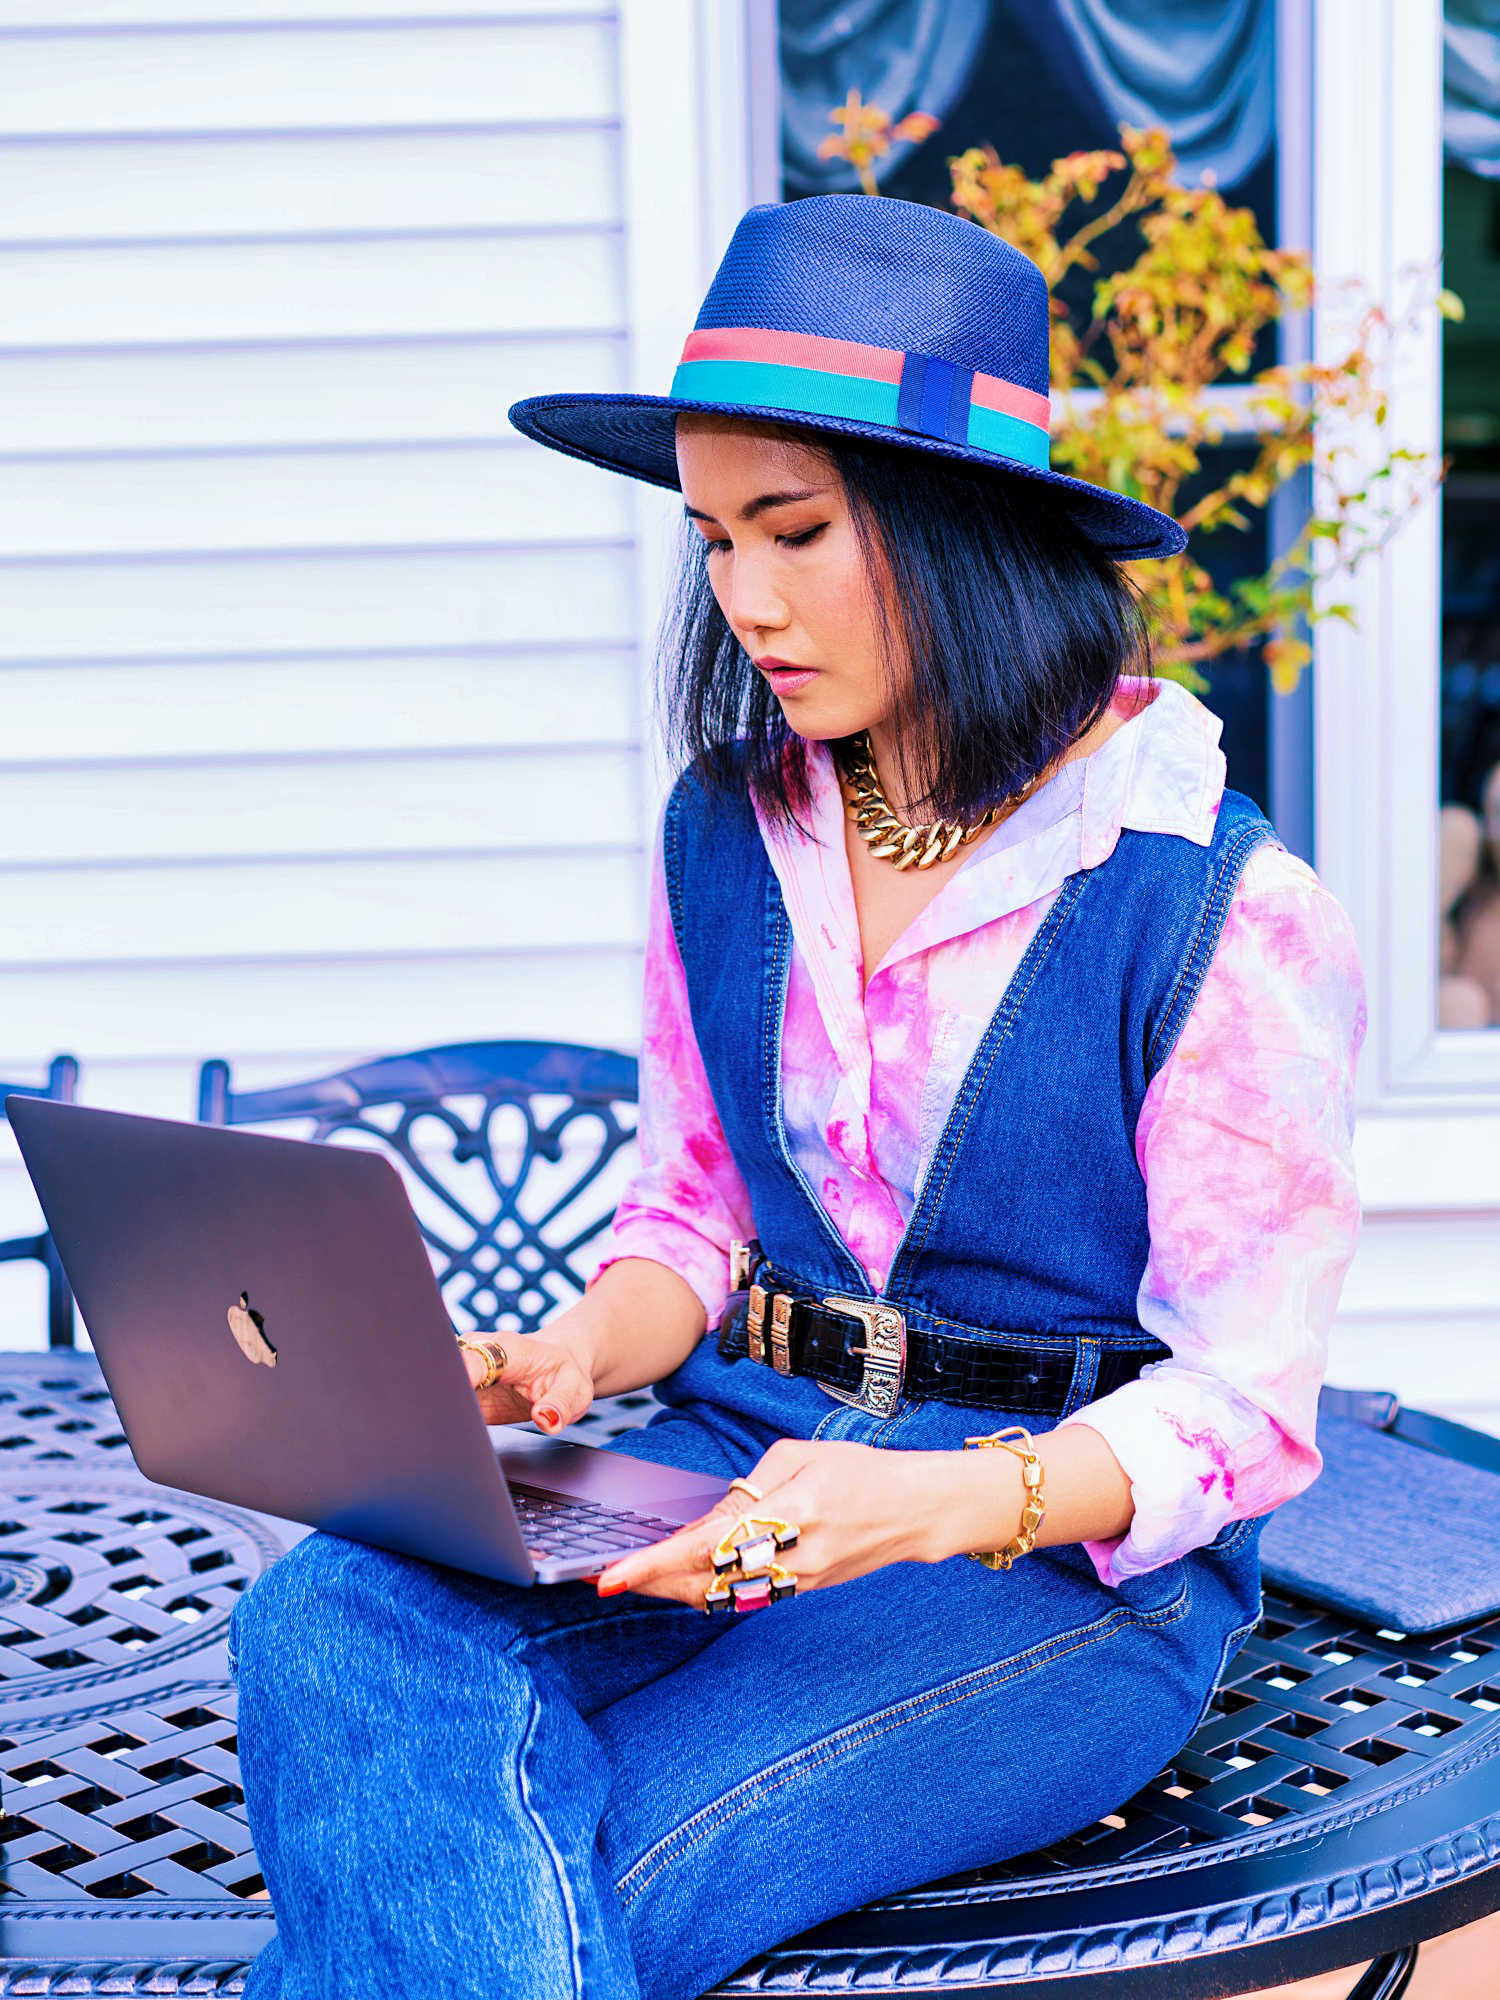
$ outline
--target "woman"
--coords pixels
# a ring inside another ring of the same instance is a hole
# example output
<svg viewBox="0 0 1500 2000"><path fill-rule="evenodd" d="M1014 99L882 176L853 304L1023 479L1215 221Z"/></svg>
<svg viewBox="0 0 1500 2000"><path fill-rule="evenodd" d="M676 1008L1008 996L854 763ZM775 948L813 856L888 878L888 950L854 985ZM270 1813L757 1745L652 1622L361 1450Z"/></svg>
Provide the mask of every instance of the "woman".
<svg viewBox="0 0 1500 2000"><path fill-rule="evenodd" d="M1181 532L1150 508L1051 474L1046 461L1047 294L1029 261L968 223L888 200L832 197L750 212L717 275L670 397L540 397L512 412L543 443L683 490L690 546L671 662L670 714L687 770L667 808L648 939L640 1170L617 1216L611 1259L585 1298L537 1335L467 1351L486 1418L563 1428L600 1395L656 1383L663 1416L616 1448L737 1480L713 1516L616 1562L592 1585L515 1590L315 1535L254 1589L236 1619L245 1796L280 1928L251 1978L251 1999L358 1994L688 1999L764 1947L872 1897L1052 1841L1117 1806L1182 1745L1258 1609L1257 1521L1315 1475L1314 1414L1326 1332L1358 1226L1349 1155L1351 1074L1363 1026L1359 976L1346 919L1247 801L1226 790L1216 722L1182 689L1131 676L1143 639L1119 560L1176 552Z"/></svg>

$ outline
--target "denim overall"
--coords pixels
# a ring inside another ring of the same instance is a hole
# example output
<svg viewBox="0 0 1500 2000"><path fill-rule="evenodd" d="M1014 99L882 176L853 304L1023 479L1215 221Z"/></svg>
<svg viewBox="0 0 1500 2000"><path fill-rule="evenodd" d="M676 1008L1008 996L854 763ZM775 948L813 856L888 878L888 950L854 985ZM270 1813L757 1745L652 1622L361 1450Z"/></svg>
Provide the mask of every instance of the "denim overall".
<svg viewBox="0 0 1500 2000"><path fill-rule="evenodd" d="M1209 1547L1111 1589L1080 1548L1043 1549L999 1573L967 1560L898 1564L735 1620L645 1596L600 1600L587 1585L516 1590L318 1533L291 1550L240 1603L233 1627L246 1805L279 1930L252 1969L245 2000L444 1995L446 2000L690 2000L762 1949L866 1901L1048 1843L1109 1813L1170 1762L1201 1716L1225 1661L1258 1614L1257 1523L1237 1523ZM1011 981L961 1087L883 1295L931 1340L1028 1342L1067 1365L1065 1408L1086 1405L1104 1362L1118 1374L1160 1353L1134 1314L1147 1246L1145 1195L1132 1144L1143 1095L1190 1012L1246 857L1271 831L1247 801L1229 793L1207 850L1178 837L1125 832L1109 861L1069 879ZM753 818L685 783L674 793L665 830L668 882L696 1034L728 1141L751 1193L758 1236L778 1273L813 1291L867 1297L870 1288L790 1159L780 1109L779 1057L791 930ZM1016 1419L1041 1432L1052 1419L902 1395L884 1415L834 1401L813 1381L722 1354L712 1333L660 1391L669 1407L617 1449L726 1476L749 1473L775 1438L822 1439L904 1451L947 1449Z"/></svg>
<svg viewBox="0 0 1500 2000"><path fill-rule="evenodd" d="M1135 1131L1150 1081L1166 1060L1196 999L1246 859L1273 830L1244 796L1226 791L1211 846L1127 829L1107 862L1069 877L1008 985L961 1084L881 1296L901 1309L907 1325L956 1348L997 1340L1033 1348L1067 1387L1060 1407L1030 1419L1034 1430L1092 1401L1103 1355L1112 1383L1169 1352L1139 1326L1136 1297L1149 1252L1146 1188L1135 1155ZM663 831L667 887L699 1049L729 1147L748 1190L761 1248L788 1291L870 1298L870 1284L791 1158L781 1111L780 1050L792 942L789 916L753 816L683 780L673 794ZM816 1382L784 1379L748 1360L722 1361L708 1343L660 1391L675 1404L701 1400L779 1427L817 1426L831 1411ZM988 1428L972 1408L962 1420L970 1431Z"/></svg>

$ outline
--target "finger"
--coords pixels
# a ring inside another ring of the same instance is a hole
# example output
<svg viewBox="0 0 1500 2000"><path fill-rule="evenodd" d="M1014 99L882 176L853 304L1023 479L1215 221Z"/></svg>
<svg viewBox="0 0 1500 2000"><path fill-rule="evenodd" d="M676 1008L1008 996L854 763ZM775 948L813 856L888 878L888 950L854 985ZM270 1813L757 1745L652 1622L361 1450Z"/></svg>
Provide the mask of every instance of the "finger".
<svg viewBox="0 0 1500 2000"><path fill-rule="evenodd" d="M743 1521L751 1519L779 1519L800 1528L796 1515L786 1511L786 1496L793 1496L794 1479L783 1489L769 1489L763 1502L750 1502L748 1496L730 1491L706 1514L665 1539L608 1565L600 1579L599 1594L606 1597L628 1589L683 1597L684 1601L701 1602L702 1592L714 1578L713 1555L720 1542Z"/></svg>
<svg viewBox="0 0 1500 2000"><path fill-rule="evenodd" d="M715 1543L700 1529L689 1527L645 1549L636 1551L608 1565L601 1574L598 1587L600 1596L610 1596L626 1590L640 1590L656 1584L675 1574L681 1577L711 1574L710 1552Z"/></svg>
<svg viewBox="0 0 1500 2000"><path fill-rule="evenodd" d="M514 1421L518 1415L528 1415L545 1430L558 1431L585 1414L593 1400L593 1384L570 1356L523 1337L494 1343L504 1355L504 1364L495 1381L480 1393L482 1402L493 1405L502 1420ZM465 1354L465 1359L483 1375L478 1357Z"/></svg>

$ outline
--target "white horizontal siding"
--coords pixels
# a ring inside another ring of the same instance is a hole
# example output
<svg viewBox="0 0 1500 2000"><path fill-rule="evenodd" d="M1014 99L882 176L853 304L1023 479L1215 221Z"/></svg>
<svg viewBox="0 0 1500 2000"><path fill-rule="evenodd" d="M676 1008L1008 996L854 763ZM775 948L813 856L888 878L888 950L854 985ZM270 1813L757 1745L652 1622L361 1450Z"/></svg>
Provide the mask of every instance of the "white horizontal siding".
<svg viewBox="0 0 1500 2000"><path fill-rule="evenodd" d="M200 1060L224 1054L247 1084L315 1073L380 1051L510 1034L631 1046L637 1035L643 880L636 532L625 486L521 442L504 419L512 400L549 389L625 387L629 374L618 61L613 8L418 0L0 0L0 1080L25 1078L63 1047L83 1057L87 1100L186 1117ZM0 1274L0 1342L35 1339L40 1321L33 1273ZM0 1235L29 1226L35 1211L9 1142L0 1140Z"/></svg>
<svg viewBox="0 0 1500 2000"><path fill-rule="evenodd" d="M0 790L25 765L99 768L131 761L257 759L402 750L559 748L581 741L625 746L635 730L629 649L600 647L587 650L428 652L185 658L170 662L88 665L65 663L0 669ZM142 741L141 714L150 715L150 740Z"/></svg>
<svg viewBox="0 0 1500 2000"><path fill-rule="evenodd" d="M13 870L0 879L6 920L0 932L0 967L72 964L80 969L152 961L299 959L382 955L397 938L404 954L555 950L581 939L621 949L635 944L639 934L635 853L616 841L609 850L596 847L481 855L448 853L439 861L396 851L329 859L319 856L269 862L202 860L172 866L103 862L70 868L62 886L55 871Z"/></svg>
<svg viewBox="0 0 1500 2000"><path fill-rule="evenodd" d="M611 120L617 110L612 39L603 14L592 18L523 18L490 22L451 19L270 23L241 27L189 22L163 29L132 25L117 33L18 33L6 37L0 72L0 131L11 136L261 132Z"/></svg>
<svg viewBox="0 0 1500 2000"><path fill-rule="evenodd" d="M632 568L627 550L605 548L582 552L548 549L265 555L187 560L169 555L130 561L66 560L0 565L0 661L88 657L151 661L174 654L209 655L215 645L232 653L535 643L553 640L616 642L632 638ZM59 716L59 743L65 746L67 718Z"/></svg>
<svg viewBox="0 0 1500 2000"><path fill-rule="evenodd" d="M615 177L616 139L612 128L579 122L553 129L307 134L247 138L141 136L129 143L51 139L0 145L0 240L134 240L148 227L155 238L317 235L326 233L612 224L616 219ZM101 154L108 158L108 184L101 186Z"/></svg>
<svg viewBox="0 0 1500 2000"><path fill-rule="evenodd" d="M1395 1391L1404 1402L1500 1433L1500 1385L1494 1360L1500 1346L1500 1234L1493 1212L1367 1215L1360 1246L1343 1293L1331 1343L1329 1379L1342 1385Z"/></svg>
<svg viewBox="0 0 1500 2000"><path fill-rule="evenodd" d="M0 773L0 891L9 899L9 875L16 867L72 871L107 853L111 865L350 857L382 853L515 855L533 853L557 834L570 849L608 850L634 822L638 780L633 749L568 747L561 749L513 748L290 759L282 749L257 759L238 753L211 761L136 760L126 764L25 767ZM569 801L565 822L556 811L560 798Z"/></svg>
<svg viewBox="0 0 1500 2000"><path fill-rule="evenodd" d="M0 459L12 453L187 449L237 445L514 440L505 412L519 398L549 391L624 388L623 342L618 335L552 332L546 336L354 338L237 345L5 353L0 368Z"/></svg>
<svg viewBox="0 0 1500 2000"><path fill-rule="evenodd" d="M3 976L8 1009L15 1015L17 1044L0 1080L34 1073L56 1046L83 1049L93 1058L88 1099L169 1116L193 1116L197 1060L229 1054L250 1085L315 1074L378 1052L510 1036L633 1046L639 1031L639 950L589 943L524 952L509 941L502 950L311 960L189 959L117 965L80 976L68 965L7 969Z"/></svg>
<svg viewBox="0 0 1500 2000"><path fill-rule="evenodd" d="M72 346L321 338L610 330L621 324L619 242L608 230L582 229L553 233L479 231L432 237L418 235L0 249L0 347Z"/></svg>
<svg viewBox="0 0 1500 2000"><path fill-rule="evenodd" d="M315 549L329 544L404 548L622 541L630 536L628 500L623 480L607 479L583 464L529 444L475 442L466 445L334 448L154 454L0 460L0 544L9 556L75 556Z"/></svg>
<svg viewBox="0 0 1500 2000"><path fill-rule="evenodd" d="M599 18L610 10L581 4L579 0L0 0L0 29L138 29L142 26L235 24L257 26L310 21L455 20L494 22L509 19Z"/></svg>

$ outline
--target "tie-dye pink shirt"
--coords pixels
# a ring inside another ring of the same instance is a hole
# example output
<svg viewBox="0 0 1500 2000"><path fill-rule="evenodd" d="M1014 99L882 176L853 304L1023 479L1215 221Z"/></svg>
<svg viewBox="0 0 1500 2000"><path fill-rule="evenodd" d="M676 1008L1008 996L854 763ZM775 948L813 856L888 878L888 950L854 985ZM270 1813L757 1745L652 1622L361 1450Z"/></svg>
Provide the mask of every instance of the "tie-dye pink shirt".
<svg viewBox="0 0 1500 2000"><path fill-rule="evenodd" d="M1320 1466L1313 1431L1328 1331L1360 1222L1351 1158L1353 1072L1365 1025L1362 982L1350 922L1304 862L1267 845L1245 867L1212 964L1174 1050L1150 1085L1136 1130L1136 1157L1146 1184L1151 1249L1138 1294L1139 1320L1172 1354L1070 1418L1102 1433L1132 1482L1135 1518L1123 1539L1086 1545L1103 1580L1116 1583L1207 1543L1230 1521L1262 1513L1306 1487ZM1177 684L1124 682L1115 706L1124 723L1099 751L1064 767L958 869L864 983L838 782L827 752L813 751L811 838L762 826L795 938L782 1048L784 1118L794 1158L877 1293L883 1285L962 1077L1012 974L1067 876L1107 860L1125 826L1209 843L1226 778L1217 719ZM747 1192L727 1149L696 1044L658 856L647 951L639 1169L617 1214L610 1256L647 1256L682 1275L715 1322L725 1306L727 1244L754 1234Z"/></svg>

